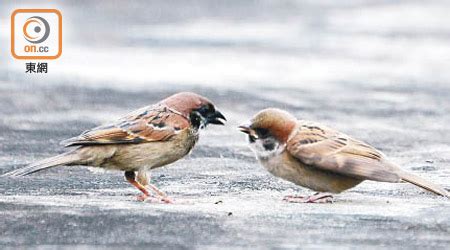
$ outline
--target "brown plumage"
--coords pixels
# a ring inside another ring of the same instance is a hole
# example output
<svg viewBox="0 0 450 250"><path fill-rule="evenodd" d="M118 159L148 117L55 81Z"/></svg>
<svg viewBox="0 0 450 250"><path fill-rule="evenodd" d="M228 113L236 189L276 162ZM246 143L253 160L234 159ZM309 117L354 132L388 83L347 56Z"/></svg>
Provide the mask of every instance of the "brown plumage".
<svg viewBox="0 0 450 250"><path fill-rule="evenodd" d="M125 176L128 181L144 193L139 199L145 199L151 196L145 187L147 185L156 192L155 198L169 202L165 195L154 186L149 183L146 171L169 164L183 157L191 151L198 139L199 130L209 124L223 124L224 117L207 98L188 92L183 92L171 96L154 105L141 108L109 124L103 125L84 132L80 135L62 142L67 147L77 147L72 151L34 163L26 167L8 173L3 176L22 176L53 167L63 165L83 165L125 171Z"/></svg>
<svg viewBox="0 0 450 250"><path fill-rule="evenodd" d="M384 182L397 182L406 181L442 196L449 196L448 192L441 187L405 171L390 161L378 150L366 143L352 138L345 134L314 122L298 120L287 112L277 109L267 109L256 114L248 124L240 126L241 131L248 134L251 147L255 152L257 157L263 166L274 175L315 191L322 192L339 193L355 186L365 180L370 180ZM318 195L310 197L288 197L289 201L313 202L328 199L330 195Z"/></svg>

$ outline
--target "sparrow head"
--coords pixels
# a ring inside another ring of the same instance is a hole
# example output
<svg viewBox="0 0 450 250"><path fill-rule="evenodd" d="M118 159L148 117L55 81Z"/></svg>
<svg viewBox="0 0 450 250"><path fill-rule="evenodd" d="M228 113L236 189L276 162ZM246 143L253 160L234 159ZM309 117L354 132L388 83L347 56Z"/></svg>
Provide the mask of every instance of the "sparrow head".
<svg viewBox="0 0 450 250"><path fill-rule="evenodd" d="M212 102L207 98L192 92L180 92L169 97L161 101L170 108L178 112L182 115L186 117L190 120L192 126L197 129L206 127L209 124L224 125L224 121L226 121L226 119L222 113L217 110Z"/></svg>
<svg viewBox="0 0 450 250"><path fill-rule="evenodd" d="M258 156L263 157L275 152L279 152L283 148L296 124L297 121L295 117L283 110L272 108L262 110L258 113L248 122L239 126L240 131L248 135L248 139L252 149L256 152Z"/></svg>

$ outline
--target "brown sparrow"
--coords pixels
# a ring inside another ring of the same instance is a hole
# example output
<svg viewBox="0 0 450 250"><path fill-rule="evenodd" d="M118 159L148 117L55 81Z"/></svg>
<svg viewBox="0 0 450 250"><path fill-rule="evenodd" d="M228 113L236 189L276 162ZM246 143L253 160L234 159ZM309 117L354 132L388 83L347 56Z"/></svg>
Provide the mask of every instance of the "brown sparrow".
<svg viewBox="0 0 450 250"><path fill-rule="evenodd" d="M296 184L313 190L320 193L308 197L294 196L288 196L284 199L290 202L332 202L332 193L339 193L353 187L365 180L395 183L405 181L442 196L449 197L449 193L441 187L403 170L398 166L388 160L386 156L370 145L335 130L314 122L298 120L290 114L282 110L272 108L263 110L255 115L248 124L240 125L239 129L248 135L250 146L259 161L271 174Z"/></svg>
<svg viewBox="0 0 450 250"><path fill-rule="evenodd" d="M139 109L125 116L114 122L85 131L80 135L62 142L67 147L77 147L69 152L37 162L26 167L7 173L2 176L23 176L49 168L64 165L68 166L81 165L125 171L125 179L141 191L143 195L139 196L140 201L151 198L166 202L170 202L166 195L148 182L147 171L156 168L161 167L176 161L188 154L194 146L199 137L199 130L210 124L223 125L224 117L207 98L194 93L182 92L169 97L156 104ZM152 195L147 189L147 184L157 195Z"/></svg>

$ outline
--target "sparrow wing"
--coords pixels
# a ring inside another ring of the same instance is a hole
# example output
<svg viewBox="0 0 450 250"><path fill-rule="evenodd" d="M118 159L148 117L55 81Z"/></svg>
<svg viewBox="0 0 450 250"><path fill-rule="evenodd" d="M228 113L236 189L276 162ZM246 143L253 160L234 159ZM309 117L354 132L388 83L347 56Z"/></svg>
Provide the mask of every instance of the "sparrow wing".
<svg viewBox="0 0 450 250"><path fill-rule="evenodd" d="M287 143L287 149L290 154L303 163L311 166L336 173L361 179L389 182L398 182L400 179L396 171L396 167L385 159L384 155L373 147L363 142L354 139L344 134L332 129L316 123L306 122L301 122L296 132Z"/></svg>
<svg viewBox="0 0 450 250"><path fill-rule="evenodd" d="M79 136L63 141L62 144L66 146L88 145L111 144L134 143L140 143L160 141L166 141L181 131L189 127L189 121L178 113L174 112L164 105L156 105L142 108L131 113L112 123L100 126L84 132Z"/></svg>

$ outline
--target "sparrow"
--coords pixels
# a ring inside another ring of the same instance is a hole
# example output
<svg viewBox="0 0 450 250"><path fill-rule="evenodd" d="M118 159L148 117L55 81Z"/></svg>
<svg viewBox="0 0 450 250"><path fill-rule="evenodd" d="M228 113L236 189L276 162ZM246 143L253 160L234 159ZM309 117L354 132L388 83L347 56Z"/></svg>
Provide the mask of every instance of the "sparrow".
<svg viewBox="0 0 450 250"><path fill-rule="evenodd" d="M308 203L333 202L333 195L354 187L365 180L396 183L405 181L442 196L449 197L449 193L441 187L403 170L397 165L387 159L385 155L370 145L331 128L315 122L299 120L287 112L279 109L269 108L259 112L247 123L239 126L240 131L248 135L250 147L263 167L275 176L317 192L316 194L309 196L287 196L283 199L289 202Z"/></svg>
<svg viewBox="0 0 450 250"><path fill-rule="evenodd" d="M163 192L149 182L147 171L167 165L181 159L191 151L199 138L199 130L204 128L209 124L223 125L226 119L222 113L217 110L212 102L203 96L189 92L182 92L173 95L153 105L147 106L130 113L115 121L86 131L80 135L61 142L65 147L75 147L71 151L40 161L23 168L5 174L2 176L25 176L46 169L58 166L71 166L78 165L95 167L107 169L124 171L126 180L143 193L137 198L142 201L149 199L170 203L172 202ZM155 194L151 194L146 186L153 190Z"/></svg>

